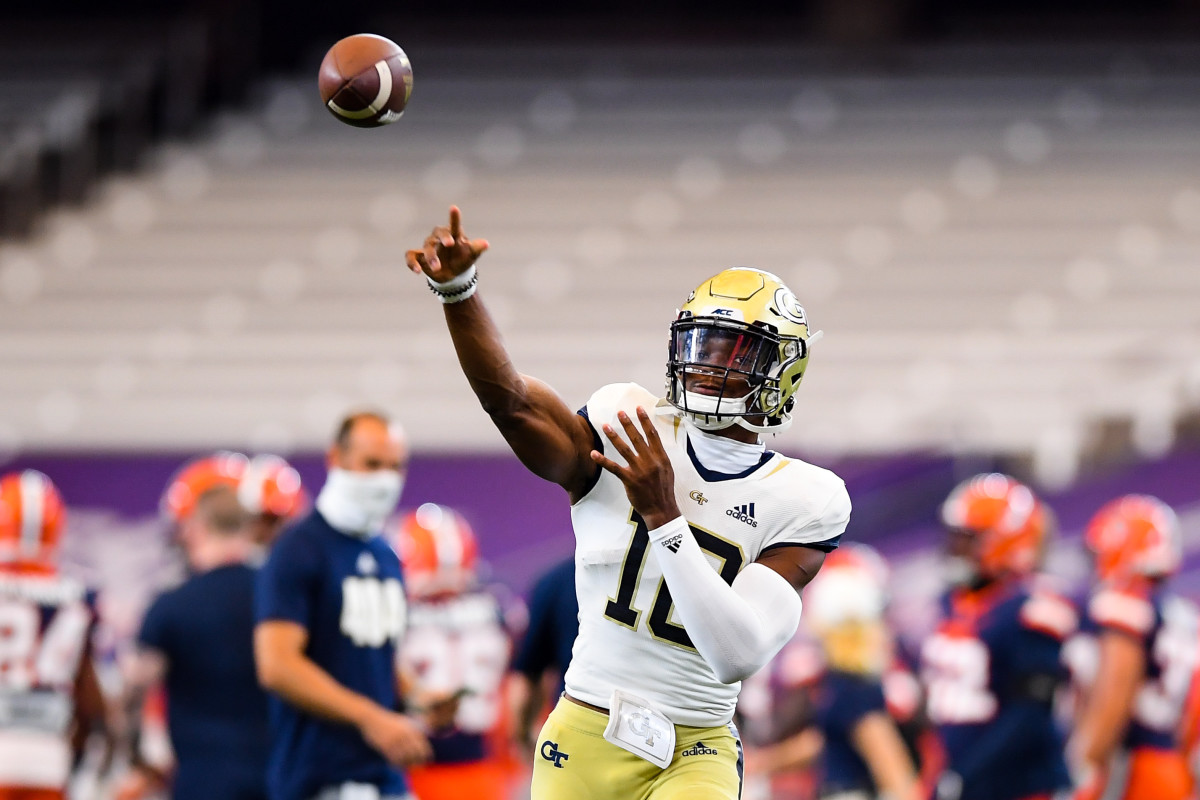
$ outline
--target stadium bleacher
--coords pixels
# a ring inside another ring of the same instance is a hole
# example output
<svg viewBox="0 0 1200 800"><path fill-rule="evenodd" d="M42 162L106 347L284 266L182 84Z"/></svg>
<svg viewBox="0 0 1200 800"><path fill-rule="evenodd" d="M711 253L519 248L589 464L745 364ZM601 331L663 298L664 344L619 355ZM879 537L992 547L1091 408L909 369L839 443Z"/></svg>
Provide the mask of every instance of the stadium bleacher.
<svg viewBox="0 0 1200 800"><path fill-rule="evenodd" d="M1187 46L926 48L848 64L821 50L675 47L456 48L417 44L411 49L417 84L407 117L388 129L361 132L338 125L319 107L310 75L264 82L249 111L218 114L195 143L172 143L149 152L145 171L104 182L87 208L47 215L33 238L4 248L0 287L8 287L0 344L0 367L18 379L5 416L31 447L243 446L301 450L322 440L331 410L357 400L383 403L419 425L416 445L458 449L502 446L464 387L424 287L401 269L402 254L457 201L471 230L492 240L483 286L522 369L550 380L571 403L581 403L599 382L627 379L658 387L667 323L689 286L727 264L748 263L781 273L826 332L801 395L799 421L779 446L832 455L923 448L1034 454L1044 479L1068 482L1098 420L1131 419L1137 444L1152 454L1170 446L1173 420L1200 400L1194 295L1200 281L1199 52ZM743 239L750 226L773 234ZM308 390L315 374L329 390Z"/></svg>
<svg viewBox="0 0 1200 800"><path fill-rule="evenodd" d="M0 171L0 236L15 238L31 234L38 213L60 205L78 205L87 200L97 180L115 171L129 171L138 166L152 142L164 136L181 136L191 131L201 117L210 48L203 23L195 20L169 19L162 21L57 21L52 23L6 20L0 31Z"/></svg>

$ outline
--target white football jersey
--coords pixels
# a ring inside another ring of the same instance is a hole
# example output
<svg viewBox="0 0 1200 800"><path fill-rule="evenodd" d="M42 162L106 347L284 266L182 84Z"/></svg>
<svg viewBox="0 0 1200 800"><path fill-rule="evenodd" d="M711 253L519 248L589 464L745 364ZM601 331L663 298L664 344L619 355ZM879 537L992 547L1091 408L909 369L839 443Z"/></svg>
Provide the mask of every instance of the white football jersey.
<svg viewBox="0 0 1200 800"><path fill-rule="evenodd" d="M62 789L67 783L71 769L70 726L75 713L74 694L82 660L85 656L95 617L90 596L81 585L70 579L54 576L0 574L0 787Z"/></svg>
<svg viewBox="0 0 1200 800"><path fill-rule="evenodd" d="M649 701L678 725L712 727L731 721L740 684L723 684L695 648L680 621L655 556L647 553L648 531L644 521L633 510L620 479L604 470L591 490L571 508L576 541L576 580L580 625L565 683L569 695L588 703L608 708L612 690L619 687ZM827 543L830 549L847 525L851 506L843 481L830 471L767 450L759 464L738 475L715 474L698 463L690 449L682 418L652 413L660 400L636 384L613 384L594 393L585 410L607 457L624 462L600 431L605 422L621 430L616 412L623 410L635 421L639 404L650 412L674 469L676 501L711 564L729 584L744 567L774 546Z"/></svg>
<svg viewBox="0 0 1200 800"><path fill-rule="evenodd" d="M415 681L417 691L440 695L450 695L460 690L467 692L460 702L455 724L459 731L471 734L485 734L500 721L502 702L502 685L510 654L510 639L501 622L501 611L495 598L486 592L473 591L440 600L410 600L407 632L399 656L402 667Z"/></svg>

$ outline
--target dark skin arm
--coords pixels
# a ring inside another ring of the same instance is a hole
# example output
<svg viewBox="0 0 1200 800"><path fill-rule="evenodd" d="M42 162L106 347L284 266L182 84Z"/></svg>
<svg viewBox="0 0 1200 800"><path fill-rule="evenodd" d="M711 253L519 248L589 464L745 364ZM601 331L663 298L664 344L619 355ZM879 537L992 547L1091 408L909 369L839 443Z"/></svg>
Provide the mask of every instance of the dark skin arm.
<svg viewBox="0 0 1200 800"><path fill-rule="evenodd" d="M596 470L588 455L592 448L592 434L588 422L574 412L547 384L516 371L501 337L478 293L464 301L444 306L446 322L462 369L481 404L518 458L536 475L564 487L573 503L580 499ZM457 207L450 207L449 225L436 227L420 249L406 252L407 268L442 284L467 271L489 246L484 239L469 239L463 231L461 213Z"/></svg>
<svg viewBox="0 0 1200 800"><path fill-rule="evenodd" d="M594 450L590 450L590 457L599 466L617 476L623 483L632 506L644 519L648 528L656 529L682 515L675 500L673 468L648 411L639 405L637 412L639 426L624 412L618 412L618 419L624 431L624 438L610 425L603 425L603 432L628 466L623 466ZM809 546L779 547L766 553L754 562L764 565L782 576L798 591L808 584L819 570L826 554Z"/></svg>

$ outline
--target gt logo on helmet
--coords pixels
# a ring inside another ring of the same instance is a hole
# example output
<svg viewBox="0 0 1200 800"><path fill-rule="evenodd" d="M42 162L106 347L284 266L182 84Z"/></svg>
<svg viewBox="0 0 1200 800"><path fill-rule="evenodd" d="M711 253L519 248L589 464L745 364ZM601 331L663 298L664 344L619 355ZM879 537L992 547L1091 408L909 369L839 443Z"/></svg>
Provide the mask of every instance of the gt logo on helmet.
<svg viewBox="0 0 1200 800"><path fill-rule="evenodd" d="M805 311L795 296L785 286L776 290L774 298L774 304L780 315L795 323L807 326L807 321Z"/></svg>

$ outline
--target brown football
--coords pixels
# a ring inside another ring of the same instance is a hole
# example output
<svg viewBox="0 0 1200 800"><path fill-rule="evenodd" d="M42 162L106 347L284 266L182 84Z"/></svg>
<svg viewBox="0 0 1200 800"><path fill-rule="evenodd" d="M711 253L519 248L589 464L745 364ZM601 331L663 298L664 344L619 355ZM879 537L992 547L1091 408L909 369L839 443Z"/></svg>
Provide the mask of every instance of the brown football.
<svg viewBox="0 0 1200 800"><path fill-rule="evenodd" d="M318 81L320 96L331 113L342 122L357 127L376 127L390 123L400 118L411 94L413 80L411 65L403 50L387 38L373 34L356 34L340 40L329 49L320 66Z"/></svg>

